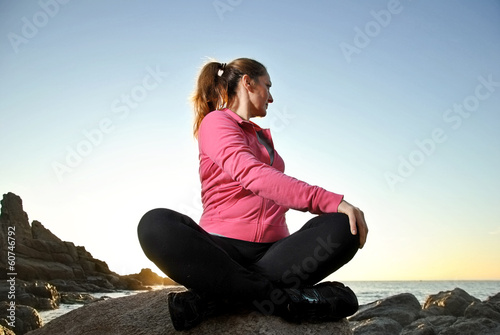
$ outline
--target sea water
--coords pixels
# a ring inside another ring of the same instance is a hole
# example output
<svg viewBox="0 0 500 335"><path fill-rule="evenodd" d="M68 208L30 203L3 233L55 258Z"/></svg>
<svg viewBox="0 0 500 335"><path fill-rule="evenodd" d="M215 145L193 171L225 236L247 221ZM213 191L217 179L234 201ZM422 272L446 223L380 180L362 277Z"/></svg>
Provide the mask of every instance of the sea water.
<svg viewBox="0 0 500 335"><path fill-rule="evenodd" d="M42 311L38 311L41 317L44 325L50 321L76 309L83 306L83 304L60 304L58 309ZM115 298L123 297L136 294L142 292L147 292L145 291L114 291L116 292L102 293L88 293L96 298L110 299Z"/></svg>
<svg viewBox="0 0 500 335"><path fill-rule="evenodd" d="M356 293L360 305L366 304L401 293L412 293L422 305L428 296L444 291L450 291L456 288L461 288L472 296L477 298L482 301L500 292L500 281L354 281L343 283L348 286Z"/></svg>
<svg viewBox="0 0 500 335"><path fill-rule="evenodd" d="M483 301L492 296L500 292L500 281L349 281L343 283L348 286L356 293L360 305L367 304L385 298L402 293L411 293L423 304L429 295L436 294L442 291L448 291L457 288L461 288L471 295ZM52 320L73 310L82 306L75 304L71 305L67 304L61 304L59 309L39 312L45 324ZM94 297L99 298L103 297L114 298L122 297L139 293L143 291L118 291L110 293L91 293ZM165 287L157 287L154 289L161 289Z"/></svg>

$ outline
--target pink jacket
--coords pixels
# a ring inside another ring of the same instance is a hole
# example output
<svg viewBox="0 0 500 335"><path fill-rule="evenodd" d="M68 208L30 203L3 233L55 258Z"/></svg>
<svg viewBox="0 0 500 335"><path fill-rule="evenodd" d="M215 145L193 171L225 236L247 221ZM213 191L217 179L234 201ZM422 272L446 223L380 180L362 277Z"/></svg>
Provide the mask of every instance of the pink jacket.
<svg viewBox="0 0 500 335"><path fill-rule="evenodd" d="M264 145L259 142L255 131L261 130L272 147L272 141L269 129L262 129L253 122L243 120L235 113L228 109L210 112L202 121L198 134L200 167L199 168L202 190L202 201L204 210L199 224L209 233L222 235L231 238L255 242L274 242L289 235L285 214L289 208L319 214L336 212L343 196L306 183L284 174L284 161L275 150L273 164L270 166L270 154Z"/></svg>

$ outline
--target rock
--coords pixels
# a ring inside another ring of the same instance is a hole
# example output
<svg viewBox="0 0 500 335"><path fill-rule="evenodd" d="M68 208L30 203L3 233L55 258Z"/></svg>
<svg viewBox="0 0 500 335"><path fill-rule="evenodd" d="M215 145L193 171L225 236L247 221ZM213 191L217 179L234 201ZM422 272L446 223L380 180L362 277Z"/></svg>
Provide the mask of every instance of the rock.
<svg viewBox="0 0 500 335"><path fill-rule="evenodd" d="M497 294L488 298L485 302L493 304L499 307L500 309L500 293L497 293Z"/></svg>
<svg viewBox="0 0 500 335"><path fill-rule="evenodd" d="M484 301L486 303L493 308L496 312L500 312L500 293L498 293L495 295L490 297Z"/></svg>
<svg viewBox="0 0 500 335"><path fill-rule="evenodd" d="M368 334L371 335L399 335L403 327L396 321L392 319L385 317L373 317L368 319L355 323L352 328L354 335Z"/></svg>
<svg viewBox="0 0 500 335"><path fill-rule="evenodd" d="M16 335L13 331L1 325L0 326L0 335Z"/></svg>
<svg viewBox="0 0 500 335"><path fill-rule="evenodd" d="M131 274L124 277L131 278L141 281L143 285L149 285L153 286L162 285L179 285L169 278L166 277L164 278L155 273L150 269L148 268L143 268L145 269L141 269L140 273L136 274Z"/></svg>
<svg viewBox="0 0 500 335"><path fill-rule="evenodd" d="M488 319L484 318L469 319L461 317L454 324L440 332L439 335L456 335L477 334L481 335L496 334L500 334L495 331L500 328L498 323Z"/></svg>
<svg viewBox="0 0 500 335"><path fill-rule="evenodd" d="M463 316L465 311L469 305L473 302L480 302L480 300L471 296L466 292L460 288L456 288L451 291L438 292L440 293L434 295L430 295L426 300L423 307L424 314L429 316L434 315L452 315L458 317Z"/></svg>
<svg viewBox="0 0 500 335"><path fill-rule="evenodd" d="M71 243L65 242L60 239L38 221L33 221L32 225L29 224L28 216L23 210L21 198L14 194L6 193L1 202L2 206L0 216L0 233L4 235L1 240L7 240L5 236L10 228L15 233L16 243L15 247L16 257L16 269L18 279L27 281L38 280L67 279L84 279L89 276L100 276L112 273L104 262L93 258L91 254L86 251L84 247L76 247ZM5 259L0 259L0 268L5 269Z"/></svg>
<svg viewBox="0 0 500 335"><path fill-rule="evenodd" d="M6 193L1 201L0 224L0 241L8 241L8 235L15 233L15 243L16 263L15 270L17 280L32 281L41 280L45 281L60 280L73 280L83 287L85 291L98 291L100 287L104 291L119 289L138 290L148 289L142 283L119 275L111 271L105 262L94 258L84 247L76 246L70 242L63 241L54 234L40 222L35 220L30 226L28 215L24 212L21 198L13 193ZM0 278L5 278L7 273L7 257L0 257ZM1 254L6 256L8 243L1 242L0 246Z"/></svg>
<svg viewBox="0 0 500 335"><path fill-rule="evenodd" d="M79 293L69 292L67 293L61 293L61 303L64 304L86 304L102 300L105 300L105 297L99 298L97 298L89 294L85 293Z"/></svg>
<svg viewBox="0 0 500 335"><path fill-rule="evenodd" d="M15 312L9 311L8 309L10 305L6 302L0 302L0 324L5 327L14 331L16 335L21 335L25 334L30 331L37 329L43 326L43 322L40 316L37 311L33 308L28 306L19 305L15 304ZM15 322L11 319L15 317ZM10 326L13 324L15 327Z"/></svg>
<svg viewBox="0 0 500 335"><path fill-rule="evenodd" d="M77 335L81 334L90 335L113 335L132 334L136 335L165 334L177 334L171 323L167 303L167 292L174 290L181 290L180 286L166 289L142 293L135 295L101 301L83 306L50 322L42 328L29 333L29 335L58 335L66 334ZM256 312L246 312L232 315L224 315L206 320L200 325L181 334L193 334L214 335L224 334L228 335L235 334L285 334L289 335L318 334L334 334L339 335L352 334L346 319L336 322L316 324L305 324L298 325L285 322L281 318L272 316L264 316Z"/></svg>
<svg viewBox="0 0 500 335"><path fill-rule="evenodd" d="M64 242L61 240L49 230L44 227L39 221L34 220L31 226L32 238L35 239L49 241L59 243Z"/></svg>
<svg viewBox="0 0 500 335"><path fill-rule="evenodd" d="M39 281L36 281L31 283L24 282L19 284L16 289L16 302L22 305L30 306L38 310L49 310L58 308L60 300L60 296L55 286L48 283Z"/></svg>
<svg viewBox="0 0 500 335"><path fill-rule="evenodd" d="M7 236L8 231L7 226L15 227L15 234L16 242L25 239L31 239L32 237L31 228L29 224L27 214L23 211L21 198L13 193L9 193L4 195L3 199L0 202L2 209L0 213L0 232ZM2 241L8 241L5 237ZM6 247L8 244L1 243ZM8 250L5 248L1 248L3 249Z"/></svg>
<svg viewBox="0 0 500 335"><path fill-rule="evenodd" d="M55 286L56 286L59 292L111 292L115 290L106 289L87 282L88 281L82 280L72 280L58 279L54 279L49 282Z"/></svg>
<svg viewBox="0 0 500 335"><path fill-rule="evenodd" d="M31 282L33 283L16 280L15 286L14 290L11 288L10 284L5 281L0 282L0 299L6 299L10 290L11 290L15 291L16 304L29 306L39 310L49 310L58 308L60 297L56 288L52 285L48 283L39 281Z"/></svg>
<svg viewBox="0 0 500 335"><path fill-rule="evenodd" d="M415 296L409 293L404 293L380 300L370 304L361 306L358 312L348 319L351 321L360 321L367 320L372 318L381 317L389 318L399 323L403 327L409 324L417 319L421 310L421 305Z"/></svg>
<svg viewBox="0 0 500 335"><path fill-rule="evenodd" d="M433 316L425 318L419 319L407 326L402 330L401 335L430 335L439 334L443 330L454 324L456 322L457 318L453 316Z"/></svg>
<svg viewBox="0 0 500 335"><path fill-rule="evenodd" d="M495 305L490 303L484 302L472 302L467 308L464 313L465 318L487 318L495 321L500 323L500 313L495 310Z"/></svg>

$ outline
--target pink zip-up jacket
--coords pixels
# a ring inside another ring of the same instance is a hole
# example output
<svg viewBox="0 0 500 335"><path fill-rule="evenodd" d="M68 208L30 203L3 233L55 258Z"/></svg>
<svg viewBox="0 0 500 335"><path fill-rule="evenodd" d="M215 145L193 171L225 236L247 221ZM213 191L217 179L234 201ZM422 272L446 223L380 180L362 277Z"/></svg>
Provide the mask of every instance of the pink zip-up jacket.
<svg viewBox="0 0 500 335"><path fill-rule="evenodd" d="M285 214L289 208L319 214L336 212L344 196L327 191L320 187L311 185L284 174L284 161L275 150L271 165L271 154L259 140L257 132L262 135L270 146L274 148L269 130L261 128L253 122L244 120L228 108L211 112L203 119L198 132L199 154L200 165L199 170L202 189L202 201L204 210L199 225L210 233L241 240L256 242L274 242L289 235Z"/></svg>

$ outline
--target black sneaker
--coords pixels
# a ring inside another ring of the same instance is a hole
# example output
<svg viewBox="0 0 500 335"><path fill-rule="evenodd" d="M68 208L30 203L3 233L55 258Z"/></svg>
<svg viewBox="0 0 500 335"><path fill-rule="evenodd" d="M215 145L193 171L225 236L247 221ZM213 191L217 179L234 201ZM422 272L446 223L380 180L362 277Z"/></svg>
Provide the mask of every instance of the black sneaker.
<svg viewBox="0 0 500 335"><path fill-rule="evenodd" d="M352 290L341 283L337 282L324 282L311 287L306 287L298 289L284 289L290 299L287 307L289 312L285 318L293 322L299 322L303 321L310 322L316 322L337 321L353 314L358 310L359 305L356 296Z"/></svg>
<svg viewBox="0 0 500 335"><path fill-rule="evenodd" d="M167 298L172 324L177 331L187 330L192 328L201 323L203 319L203 314L201 310L201 297L193 291L189 290L188 291L178 292L170 292Z"/></svg>
<svg viewBox="0 0 500 335"><path fill-rule="evenodd" d="M223 300L217 300L211 299L190 289L189 290L180 292L170 292L167 297L169 307L169 311L174 328L179 331L190 329L200 324L206 318L220 315L226 313L231 308L227 301Z"/></svg>

